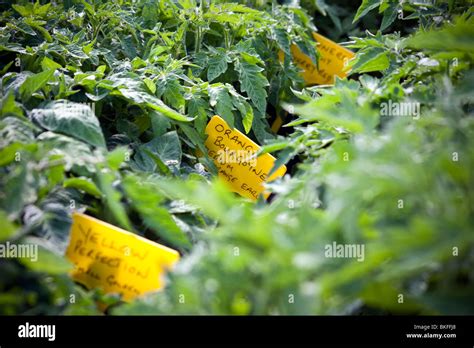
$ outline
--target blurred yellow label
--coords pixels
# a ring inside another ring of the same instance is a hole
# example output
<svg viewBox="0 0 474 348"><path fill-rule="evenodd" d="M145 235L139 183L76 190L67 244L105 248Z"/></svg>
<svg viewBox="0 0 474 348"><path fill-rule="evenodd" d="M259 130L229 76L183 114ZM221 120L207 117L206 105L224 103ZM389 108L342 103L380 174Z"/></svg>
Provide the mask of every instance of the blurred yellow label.
<svg viewBox="0 0 474 348"><path fill-rule="evenodd" d="M317 41L318 45L317 47L320 54L319 63L319 69L313 64L312 60L299 49L297 45L292 45L290 49L296 64L303 70L302 75L307 85L312 85L317 84L319 85L334 84L336 75L342 78L347 76L347 72L344 71L348 61L354 58L355 54L351 51L341 46L329 39L317 33L313 33L313 37ZM284 60L284 54L280 51L280 60Z"/></svg>
<svg viewBox="0 0 474 348"><path fill-rule="evenodd" d="M80 213L74 213L69 245L66 252L67 258L73 262L75 266L71 274L74 280L89 288L101 288L107 293L119 293L123 294L123 300L128 301L142 294L161 289L164 285L163 275L165 271L173 266L179 260L179 252L161 245L107 223Z"/></svg>
<svg viewBox="0 0 474 348"><path fill-rule="evenodd" d="M219 172L219 177L229 184L232 190L245 197L256 200L262 191L266 199L270 193L264 192L263 183L272 181L284 175L286 171L286 166L280 166L271 176L267 176L274 165L275 159L271 154L266 154L256 157L254 155L261 147L238 130L230 128L228 124L219 116L214 116L209 122L206 128L206 133L208 137L205 143L209 155L213 160Z"/></svg>

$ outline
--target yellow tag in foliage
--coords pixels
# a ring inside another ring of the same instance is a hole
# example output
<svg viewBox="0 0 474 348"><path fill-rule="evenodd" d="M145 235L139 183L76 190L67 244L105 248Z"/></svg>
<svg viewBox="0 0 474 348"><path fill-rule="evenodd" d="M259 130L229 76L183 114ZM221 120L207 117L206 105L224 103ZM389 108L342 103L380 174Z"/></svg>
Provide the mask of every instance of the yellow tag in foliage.
<svg viewBox="0 0 474 348"><path fill-rule="evenodd" d="M75 265L72 275L73 279L89 288L101 288L107 293L122 293L124 301L128 301L144 293L161 289L164 285L163 276L164 271L172 267L179 259L179 253L174 250L153 242L135 234L126 231L107 223L83 214L75 213L71 230L70 241L66 255Z"/></svg>
<svg viewBox="0 0 474 348"><path fill-rule="evenodd" d="M206 133L208 137L205 143L209 155L213 160L219 172L219 177L229 184L232 190L245 197L255 200L264 191L263 182L268 182L284 175L286 171L286 166L280 166L271 176L267 176L274 165L275 159L271 154L266 154L256 157L254 155L261 147L258 145L241 132L235 129L231 129L227 123L219 116L214 116L209 122L206 128ZM266 199L269 193L263 193Z"/></svg>
<svg viewBox="0 0 474 348"><path fill-rule="evenodd" d="M296 63L303 70L302 75L306 83L309 85L319 84L320 85L333 84L335 81L335 76L344 77L348 75L344 70L347 64L347 62L355 56L353 52L341 46L329 39L317 33L313 33L313 37L318 43L318 52L320 53L319 64L319 69L313 64L312 60L299 49L297 45L291 45L291 52ZM282 52L280 54L280 59L282 60L284 56Z"/></svg>

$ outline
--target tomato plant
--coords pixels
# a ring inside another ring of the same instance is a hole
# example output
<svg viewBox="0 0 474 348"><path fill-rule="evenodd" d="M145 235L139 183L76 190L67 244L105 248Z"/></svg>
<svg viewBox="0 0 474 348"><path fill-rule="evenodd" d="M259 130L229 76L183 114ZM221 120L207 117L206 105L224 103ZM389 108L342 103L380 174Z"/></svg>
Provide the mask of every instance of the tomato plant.
<svg viewBox="0 0 474 348"><path fill-rule="evenodd" d="M284 3L249 1L64 0L53 3L20 1L0 4L0 242L5 243L33 243L40 247L37 261L4 257L0 258L0 314L100 314L96 300L110 305L111 314L473 314L474 158L473 86L474 32L473 14L468 2L405 3L365 0L358 7L341 2L307 1ZM183 258L168 278L166 289L126 304L118 303L120 297L82 288L67 275L71 266L63 256L68 242L72 211L80 211L180 251ZM261 145L260 153L274 153L276 165L287 164L287 176L266 185L273 195L253 203L233 193L216 177L217 169L206 153L204 130L209 119L216 114ZM305 86L290 49L294 44L317 65L322 55L311 36L317 30L356 52L349 76L329 86ZM340 257L331 251L339 246L357 246L363 254ZM283 128L274 133L270 127L276 114L290 113Z"/></svg>

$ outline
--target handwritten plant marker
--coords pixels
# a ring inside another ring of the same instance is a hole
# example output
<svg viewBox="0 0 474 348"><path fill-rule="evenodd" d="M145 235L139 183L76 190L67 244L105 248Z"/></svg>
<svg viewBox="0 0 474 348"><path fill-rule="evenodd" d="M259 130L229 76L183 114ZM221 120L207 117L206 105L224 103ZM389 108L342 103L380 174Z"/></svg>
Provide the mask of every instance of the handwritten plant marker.
<svg viewBox="0 0 474 348"><path fill-rule="evenodd" d="M315 32L312 34L318 45L318 50L320 54L319 62L319 68L312 62L311 58L306 55L299 49L297 45L291 45L290 50L297 66L303 70L301 74L304 80L307 85L332 85L335 81L335 76L343 78L347 76L346 67L349 61L356 56L353 52L339 45L333 41ZM272 124L271 128L274 133L277 133L285 121L285 116L282 114L278 114ZM284 53L280 50L279 57L282 62L284 58Z"/></svg>
<svg viewBox="0 0 474 348"><path fill-rule="evenodd" d="M334 84L336 75L342 78L347 76L346 65L355 55L353 52L339 45L333 41L315 32L312 34L318 45L318 50L320 54L319 62L319 68L312 62L311 58L306 55L299 49L297 45L292 45L290 49L296 64L303 70L302 75L307 85L321 85ZM280 59L282 60L284 56L282 52L280 54Z"/></svg>
<svg viewBox="0 0 474 348"><path fill-rule="evenodd" d="M282 165L270 176L268 175L274 166L275 158L269 154L264 154L257 157L253 155L261 148L257 144L237 129L232 129L220 116L213 116L209 122L205 131L208 137L205 143L209 155L213 160L218 170L219 177L229 184L230 188L234 191L255 201L262 192L266 199L270 193L264 191L263 183L272 181L284 175L286 171L286 166Z"/></svg>
<svg viewBox="0 0 474 348"><path fill-rule="evenodd" d="M101 288L107 293L121 293L124 301L129 301L138 296L148 292L160 290L164 285L163 275L166 270L171 268L179 259L179 252L146 239L142 237L97 219L80 213L74 213L69 244L65 255L75 266L71 274L72 278L88 288Z"/></svg>

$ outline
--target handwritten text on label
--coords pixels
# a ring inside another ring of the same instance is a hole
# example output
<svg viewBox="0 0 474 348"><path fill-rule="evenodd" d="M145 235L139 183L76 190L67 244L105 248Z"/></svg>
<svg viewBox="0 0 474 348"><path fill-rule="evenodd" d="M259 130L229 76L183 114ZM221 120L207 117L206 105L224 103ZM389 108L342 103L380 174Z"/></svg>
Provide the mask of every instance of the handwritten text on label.
<svg viewBox="0 0 474 348"><path fill-rule="evenodd" d="M286 167L284 165L279 168L270 176L268 175L274 164L275 158L269 154L264 154L253 160L249 160L253 156L222 156L227 153L237 154L241 152L245 154L253 154L258 151L260 147L254 142L238 130L230 128L226 122L220 116L214 116L209 122L206 128L206 133L208 137L205 143L209 155L214 161L218 169L220 178L227 182L233 191L238 193L243 196L255 200L263 192L265 199L269 194L264 192L263 182L271 181L284 175L286 171ZM222 161L222 158L232 158L235 160L229 161Z"/></svg>
<svg viewBox="0 0 474 348"><path fill-rule="evenodd" d="M302 75L307 85L312 85L317 84L322 85L329 84L333 84L336 76L343 78L348 75L345 69L348 62L356 55L351 51L341 46L329 39L317 33L313 33L314 38L318 44L317 48L320 55L318 68L312 61L311 58L306 55L295 45L291 45L291 52L296 64L303 69ZM280 54L280 60L284 56L282 52Z"/></svg>
<svg viewBox="0 0 474 348"><path fill-rule="evenodd" d="M83 214L75 213L73 217L70 240L66 255L75 265L72 275L73 279L89 288L101 288L107 293L122 293L124 301L128 301L144 293L161 289L164 285L162 278L164 271L170 267L179 260L179 252L161 245L107 223Z"/></svg>

